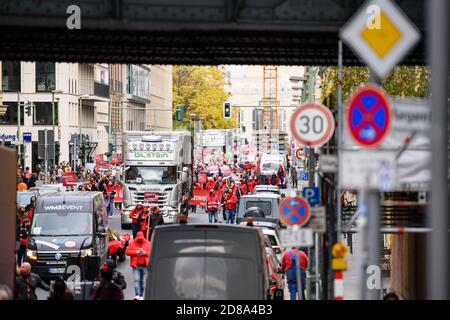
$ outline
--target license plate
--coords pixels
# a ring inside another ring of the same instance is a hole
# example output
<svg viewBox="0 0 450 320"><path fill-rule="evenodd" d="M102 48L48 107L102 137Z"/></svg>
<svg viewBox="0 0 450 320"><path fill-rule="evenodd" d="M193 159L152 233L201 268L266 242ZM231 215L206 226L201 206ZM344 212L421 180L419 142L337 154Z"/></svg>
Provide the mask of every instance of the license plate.
<svg viewBox="0 0 450 320"><path fill-rule="evenodd" d="M159 196L159 194L157 193L146 192L145 194L144 192L144 201L147 202L151 203L158 202Z"/></svg>
<svg viewBox="0 0 450 320"><path fill-rule="evenodd" d="M65 273L65 270L67 269L63 268L49 268L48 271L48 273L55 274L61 274Z"/></svg>

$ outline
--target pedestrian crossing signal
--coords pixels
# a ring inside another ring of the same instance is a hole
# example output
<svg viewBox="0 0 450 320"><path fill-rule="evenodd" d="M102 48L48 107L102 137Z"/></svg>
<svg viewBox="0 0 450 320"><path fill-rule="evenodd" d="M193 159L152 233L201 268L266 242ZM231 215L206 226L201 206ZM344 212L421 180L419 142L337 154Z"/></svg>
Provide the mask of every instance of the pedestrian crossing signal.
<svg viewBox="0 0 450 320"><path fill-rule="evenodd" d="M226 118L231 118L231 104L228 102L224 102L223 109L223 117Z"/></svg>

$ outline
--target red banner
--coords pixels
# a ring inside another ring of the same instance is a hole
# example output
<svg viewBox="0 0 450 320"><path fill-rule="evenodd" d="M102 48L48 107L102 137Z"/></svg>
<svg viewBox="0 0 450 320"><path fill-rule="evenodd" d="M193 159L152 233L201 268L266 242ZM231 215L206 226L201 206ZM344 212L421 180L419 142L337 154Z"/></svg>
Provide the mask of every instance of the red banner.
<svg viewBox="0 0 450 320"><path fill-rule="evenodd" d="M193 191L193 195L192 199L189 200L189 205L202 206L206 206L206 203L209 192L208 190L198 188L194 188ZM221 201L222 195L221 190L220 192L219 190L215 192L216 197Z"/></svg>
<svg viewBox="0 0 450 320"><path fill-rule="evenodd" d="M77 178L75 172L67 172L62 174L62 180L63 186L75 186L77 181Z"/></svg>
<svg viewBox="0 0 450 320"><path fill-rule="evenodd" d="M153 203L158 202L159 198L159 194L154 192L145 192L144 195L144 201L147 203Z"/></svg>
<svg viewBox="0 0 450 320"><path fill-rule="evenodd" d="M97 165L98 168L101 169L108 170L110 169L110 165L108 161L100 161Z"/></svg>

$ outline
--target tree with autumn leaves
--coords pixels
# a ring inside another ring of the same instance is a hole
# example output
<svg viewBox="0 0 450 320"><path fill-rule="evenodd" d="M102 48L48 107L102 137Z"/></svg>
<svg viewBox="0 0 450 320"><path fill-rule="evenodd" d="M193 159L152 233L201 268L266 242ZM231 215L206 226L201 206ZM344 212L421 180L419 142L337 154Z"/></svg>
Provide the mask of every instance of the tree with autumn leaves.
<svg viewBox="0 0 450 320"><path fill-rule="evenodd" d="M428 91L429 76L430 76L428 68L423 66L400 66L395 68L391 74L380 84L389 96L408 97L413 97L422 98L427 97ZM344 67L342 81L342 97L344 103L352 93L359 87L369 82L369 73L367 67ZM335 103L328 104L326 100L337 96L337 67L323 67L320 72L322 77L321 86L322 86L321 97L321 101L332 107L336 107Z"/></svg>
<svg viewBox="0 0 450 320"><path fill-rule="evenodd" d="M190 114L195 114L197 118L202 118L202 129L221 129L234 128L235 124L234 119L223 119L223 103L229 98L229 94L224 90L224 78L220 70L214 66L173 66L173 113L177 106L185 106L185 118L181 121L174 121L174 129L189 128Z"/></svg>

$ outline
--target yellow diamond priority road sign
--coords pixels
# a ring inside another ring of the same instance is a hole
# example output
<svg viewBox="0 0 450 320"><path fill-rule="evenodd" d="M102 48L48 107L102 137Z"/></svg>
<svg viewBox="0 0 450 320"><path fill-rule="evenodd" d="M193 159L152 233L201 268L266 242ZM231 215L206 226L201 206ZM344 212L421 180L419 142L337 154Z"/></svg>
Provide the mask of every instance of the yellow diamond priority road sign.
<svg viewBox="0 0 450 320"><path fill-rule="evenodd" d="M420 34L415 26L401 10L397 5L390 0L369 0L358 11L344 26L340 31L340 37L380 79L384 79L391 71L395 65L399 63L408 52L420 40Z"/></svg>

